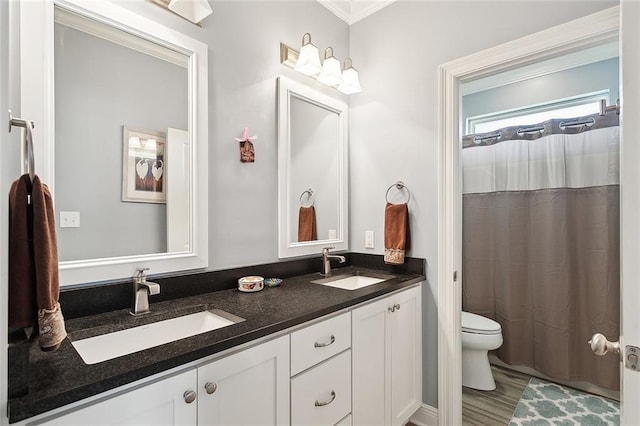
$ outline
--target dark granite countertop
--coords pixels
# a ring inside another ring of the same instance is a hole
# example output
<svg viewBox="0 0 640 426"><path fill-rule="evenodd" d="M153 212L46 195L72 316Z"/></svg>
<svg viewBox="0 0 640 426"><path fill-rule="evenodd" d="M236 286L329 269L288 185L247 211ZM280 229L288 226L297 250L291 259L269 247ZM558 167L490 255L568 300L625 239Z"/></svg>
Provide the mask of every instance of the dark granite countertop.
<svg viewBox="0 0 640 426"><path fill-rule="evenodd" d="M286 278L281 286L254 293L244 293L233 288L151 304L151 314L135 318L125 309L67 320L68 337L57 351L52 353L41 352L34 343L30 351L29 372L29 394L9 400L9 421L13 423L173 368L280 331L423 281L426 277L419 273L394 273L395 278L354 291L344 290L309 282L321 277L316 273ZM245 319L241 322L212 331L92 365L85 364L69 341L179 316L206 309L220 309ZM389 273L389 271L350 266L340 269L339 273L361 270L371 273Z"/></svg>

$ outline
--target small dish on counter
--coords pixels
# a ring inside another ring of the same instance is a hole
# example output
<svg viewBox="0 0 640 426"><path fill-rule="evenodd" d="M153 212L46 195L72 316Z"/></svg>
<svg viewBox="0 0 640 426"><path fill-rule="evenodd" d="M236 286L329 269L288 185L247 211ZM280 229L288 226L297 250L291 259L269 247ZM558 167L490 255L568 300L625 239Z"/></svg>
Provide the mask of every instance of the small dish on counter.
<svg viewBox="0 0 640 426"><path fill-rule="evenodd" d="M264 281L264 285L267 287L275 287L279 286L282 282L283 280L279 278L266 278Z"/></svg>
<svg viewBox="0 0 640 426"><path fill-rule="evenodd" d="M238 282L238 290L245 292L254 292L261 291L264 287L264 278L260 276L247 276L239 279Z"/></svg>

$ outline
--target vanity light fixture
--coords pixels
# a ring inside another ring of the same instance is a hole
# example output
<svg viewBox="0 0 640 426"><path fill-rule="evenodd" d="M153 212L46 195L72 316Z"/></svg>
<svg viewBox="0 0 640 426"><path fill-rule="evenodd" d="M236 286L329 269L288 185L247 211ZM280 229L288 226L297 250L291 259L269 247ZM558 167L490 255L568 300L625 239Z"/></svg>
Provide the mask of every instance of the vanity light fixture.
<svg viewBox="0 0 640 426"><path fill-rule="evenodd" d="M353 67L351 57L344 60L344 71L341 72L340 62L333 56L333 48L329 47L325 49L324 56L325 56L324 65L320 65L320 61L318 55L318 50L311 42L311 38L309 33L305 33L303 37L303 44L300 53L286 44L280 42L280 62L285 65L310 77L315 78L324 84L334 88L347 95L358 93L362 91L359 81L358 71Z"/></svg>
<svg viewBox="0 0 640 426"><path fill-rule="evenodd" d="M311 43L311 37L309 33L304 33L302 40L302 46L299 53L298 59L294 68L297 71L309 76L314 76L320 73L322 69L319 58L319 52L316 46Z"/></svg>
<svg viewBox="0 0 640 426"><path fill-rule="evenodd" d="M197 25L202 26L201 21L211 14L212 14L212 10L209 4L208 0L149 0L152 2L162 7L171 11L185 19Z"/></svg>
<svg viewBox="0 0 640 426"><path fill-rule="evenodd" d="M343 79L340 62L333 56L333 50L332 46L325 49L324 56L324 60L321 72L318 77L318 80L324 84L332 87L337 86L342 83Z"/></svg>
<svg viewBox="0 0 640 426"><path fill-rule="evenodd" d="M342 73L342 81L338 87L338 90L343 93L348 95L361 92L362 90L359 81L359 76L357 70L352 66L352 62L351 58L347 58L344 62L344 69Z"/></svg>

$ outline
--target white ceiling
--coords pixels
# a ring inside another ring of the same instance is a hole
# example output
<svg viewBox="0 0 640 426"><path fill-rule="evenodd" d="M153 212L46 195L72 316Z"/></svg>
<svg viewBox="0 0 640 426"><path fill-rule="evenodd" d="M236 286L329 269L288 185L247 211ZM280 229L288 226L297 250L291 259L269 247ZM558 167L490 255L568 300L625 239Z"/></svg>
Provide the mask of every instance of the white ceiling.
<svg viewBox="0 0 640 426"><path fill-rule="evenodd" d="M372 14L396 1L397 0L317 0L320 3L345 22L350 25Z"/></svg>

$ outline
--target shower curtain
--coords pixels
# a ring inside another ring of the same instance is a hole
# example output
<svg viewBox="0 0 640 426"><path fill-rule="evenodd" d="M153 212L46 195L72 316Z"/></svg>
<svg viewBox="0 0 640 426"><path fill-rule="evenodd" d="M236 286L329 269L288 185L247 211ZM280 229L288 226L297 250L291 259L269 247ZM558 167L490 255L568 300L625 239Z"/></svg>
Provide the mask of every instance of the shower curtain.
<svg viewBox="0 0 640 426"><path fill-rule="evenodd" d="M498 358L510 365L531 367L552 378L585 381L610 389L619 390L619 362L616 356L597 357L586 343L593 333L601 332L610 340L619 340L619 226L619 138L618 115L612 114L602 117L597 115L578 118L582 125L566 125L576 119L552 120L533 126L504 128L490 134L470 135L463 138L463 309L492 318L501 324L505 343L495 352Z"/></svg>

